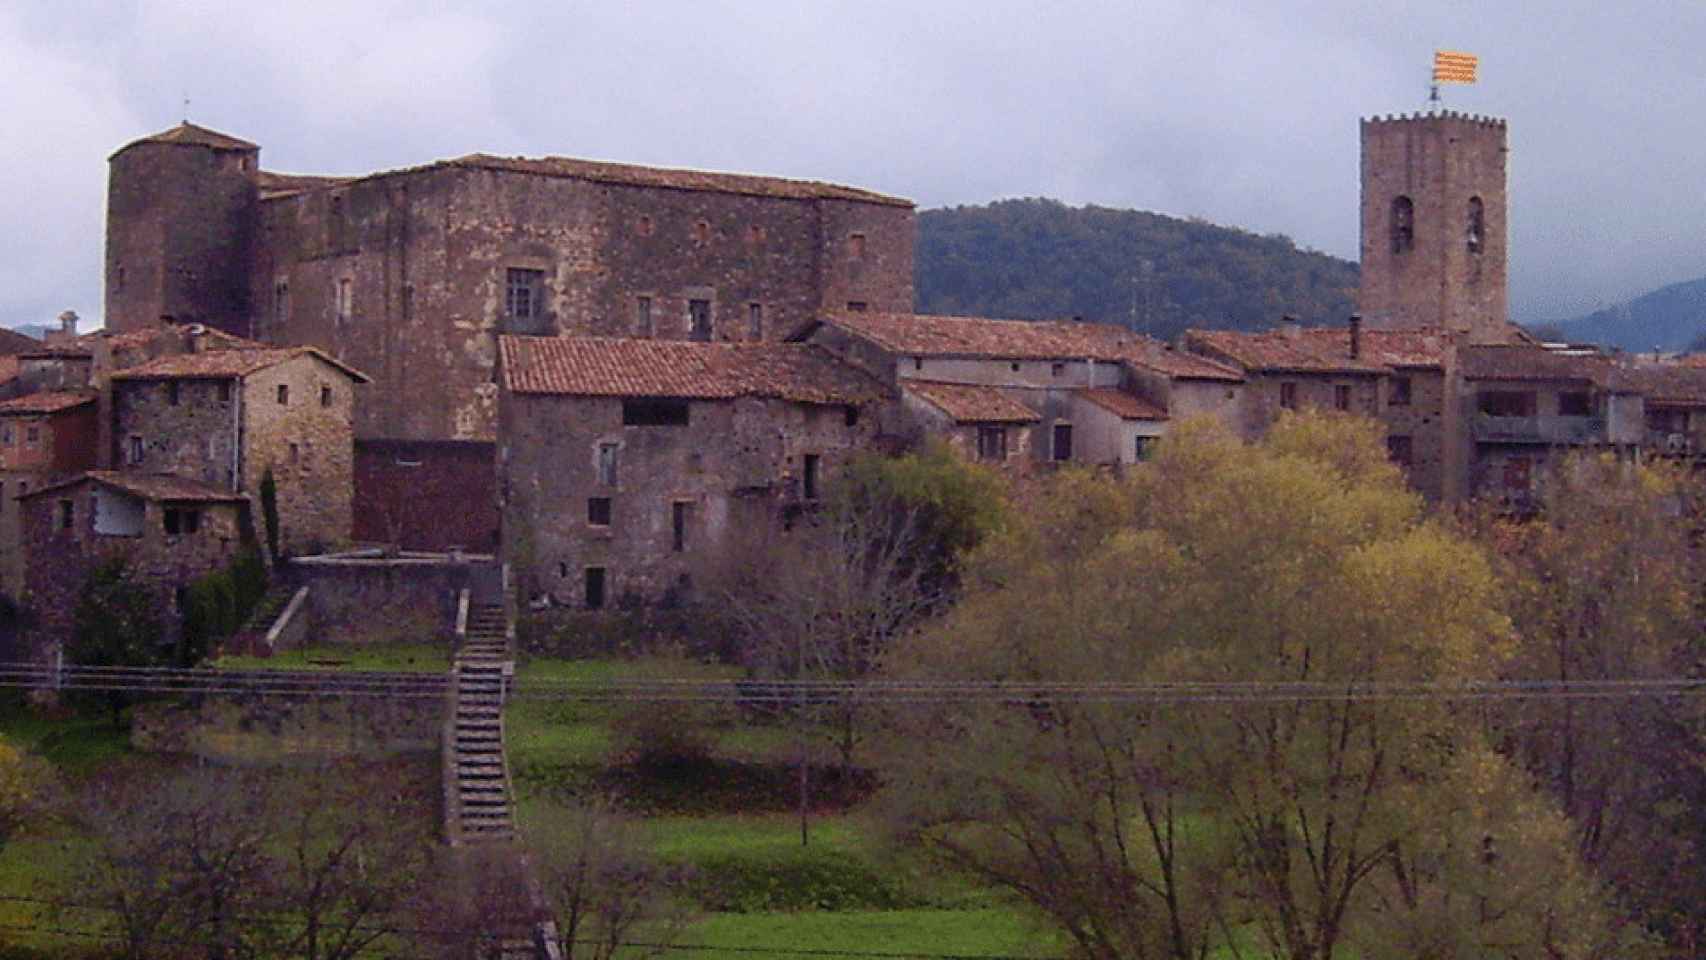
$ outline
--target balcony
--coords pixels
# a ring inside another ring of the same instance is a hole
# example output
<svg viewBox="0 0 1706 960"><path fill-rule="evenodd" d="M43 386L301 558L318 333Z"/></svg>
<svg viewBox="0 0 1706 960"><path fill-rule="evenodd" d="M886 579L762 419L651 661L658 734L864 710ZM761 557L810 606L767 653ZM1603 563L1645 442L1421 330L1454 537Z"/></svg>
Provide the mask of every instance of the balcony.
<svg viewBox="0 0 1706 960"><path fill-rule="evenodd" d="M1606 442L1606 420L1601 417L1573 416L1540 416L1518 417L1481 415L1474 417L1472 429L1474 438L1477 442L1524 443L1551 445L1584 445Z"/></svg>

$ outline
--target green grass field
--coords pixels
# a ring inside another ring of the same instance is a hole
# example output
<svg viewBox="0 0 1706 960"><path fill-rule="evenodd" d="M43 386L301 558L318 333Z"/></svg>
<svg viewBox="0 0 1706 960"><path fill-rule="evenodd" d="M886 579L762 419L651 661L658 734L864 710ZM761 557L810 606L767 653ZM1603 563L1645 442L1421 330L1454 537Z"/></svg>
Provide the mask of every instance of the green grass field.
<svg viewBox="0 0 1706 960"><path fill-rule="evenodd" d="M334 670L402 672L446 672L450 665L449 647L442 645L413 644L388 644L369 646L316 646L281 652L269 658L242 656L224 656L214 663L216 667L236 670Z"/></svg>

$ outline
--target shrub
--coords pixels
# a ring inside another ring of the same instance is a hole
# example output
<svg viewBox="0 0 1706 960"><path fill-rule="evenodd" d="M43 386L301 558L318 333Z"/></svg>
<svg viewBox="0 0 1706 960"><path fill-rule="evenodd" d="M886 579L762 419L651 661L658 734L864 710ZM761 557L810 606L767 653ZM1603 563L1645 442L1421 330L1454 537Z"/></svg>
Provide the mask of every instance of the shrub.
<svg viewBox="0 0 1706 960"><path fill-rule="evenodd" d="M925 905L920 898L908 892L895 875L846 852L803 848L765 857L737 854L715 854L694 858L690 891L701 908L710 911L744 913L809 910L841 911L858 910L891 910Z"/></svg>

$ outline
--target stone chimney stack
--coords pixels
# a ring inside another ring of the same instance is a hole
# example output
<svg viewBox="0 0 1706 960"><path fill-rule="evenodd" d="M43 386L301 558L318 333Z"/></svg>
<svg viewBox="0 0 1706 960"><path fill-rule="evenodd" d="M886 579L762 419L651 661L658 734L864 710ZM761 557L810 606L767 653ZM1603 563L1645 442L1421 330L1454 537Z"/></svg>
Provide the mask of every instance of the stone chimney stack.
<svg viewBox="0 0 1706 960"><path fill-rule="evenodd" d="M68 342L77 335L78 314L71 310L66 310L58 315L60 329L47 331L44 337L44 341L51 344L56 344Z"/></svg>
<svg viewBox="0 0 1706 960"><path fill-rule="evenodd" d="M1285 338L1295 340L1301 336L1301 325L1296 317L1288 314L1282 316L1278 329Z"/></svg>
<svg viewBox="0 0 1706 960"><path fill-rule="evenodd" d="M1352 360L1360 359L1361 354L1362 328L1362 316L1353 313L1348 319L1349 343L1349 355Z"/></svg>

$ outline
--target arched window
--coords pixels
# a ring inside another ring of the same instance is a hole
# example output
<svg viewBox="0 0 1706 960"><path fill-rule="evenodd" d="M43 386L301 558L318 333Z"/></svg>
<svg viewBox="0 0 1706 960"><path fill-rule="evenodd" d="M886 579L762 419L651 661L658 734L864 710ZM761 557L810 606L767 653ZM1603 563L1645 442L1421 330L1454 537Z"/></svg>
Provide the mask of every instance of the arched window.
<svg viewBox="0 0 1706 960"><path fill-rule="evenodd" d="M1471 197L1468 203L1468 211L1466 237L1466 244L1469 254L1480 254L1484 244L1484 206L1480 197Z"/></svg>
<svg viewBox="0 0 1706 960"><path fill-rule="evenodd" d="M1408 196L1400 195L1393 200L1391 211L1391 237L1393 253L1400 254L1412 249L1414 245L1414 204Z"/></svg>

